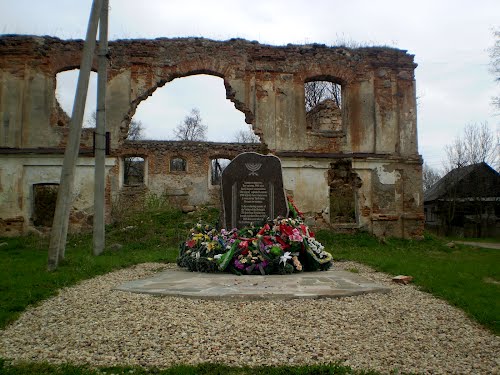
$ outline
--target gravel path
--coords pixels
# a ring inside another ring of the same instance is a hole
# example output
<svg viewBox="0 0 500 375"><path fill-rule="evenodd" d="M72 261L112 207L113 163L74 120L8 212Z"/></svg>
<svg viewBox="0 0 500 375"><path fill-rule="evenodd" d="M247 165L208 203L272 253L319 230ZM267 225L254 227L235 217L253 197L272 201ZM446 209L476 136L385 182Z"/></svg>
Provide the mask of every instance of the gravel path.
<svg viewBox="0 0 500 375"><path fill-rule="evenodd" d="M461 311L409 285L405 286L392 284L389 276L356 263L342 262L334 266L340 269L358 268L361 275L392 288L389 294L374 294L336 299L238 302L198 300L135 294L111 290L126 281L144 277L173 265L149 263L118 271L83 282L74 287L61 290L59 295L27 310L19 319L0 333L0 357L17 360L83 363L104 366L122 364L164 367L179 363L219 362L234 365L261 365L341 362L359 369L373 369L386 373L395 370L420 373L487 374L500 374L500 339L473 322Z"/></svg>

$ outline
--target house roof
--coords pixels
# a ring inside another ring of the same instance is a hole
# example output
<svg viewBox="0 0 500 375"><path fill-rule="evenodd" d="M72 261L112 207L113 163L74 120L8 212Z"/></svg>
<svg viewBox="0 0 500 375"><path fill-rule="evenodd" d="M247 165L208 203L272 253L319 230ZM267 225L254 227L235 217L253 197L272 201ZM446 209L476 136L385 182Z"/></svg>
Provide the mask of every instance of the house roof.
<svg viewBox="0 0 500 375"><path fill-rule="evenodd" d="M453 169L431 187L424 194L424 202L429 202L444 198L449 192L453 190L456 197L476 197L481 196L500 197L500 174L484 162L479 163Z"/></svg>

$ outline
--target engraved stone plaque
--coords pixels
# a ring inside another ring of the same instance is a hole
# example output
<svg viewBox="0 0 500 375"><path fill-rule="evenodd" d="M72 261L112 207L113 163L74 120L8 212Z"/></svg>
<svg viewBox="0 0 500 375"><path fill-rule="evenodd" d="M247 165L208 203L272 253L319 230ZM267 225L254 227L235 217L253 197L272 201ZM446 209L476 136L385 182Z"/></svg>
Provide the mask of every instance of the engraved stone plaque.
<svg viewBox="0 0 500 375"><path fill-rule="evenodd" d="M263 155L251 152L239 154L225 169L222 175L223 227L228 228L241 228L252 223L258 224L267 218L273 219L279 216L287 217L288 211L288 206L283 187L283 179L280 159L273 155Z"/></svg>

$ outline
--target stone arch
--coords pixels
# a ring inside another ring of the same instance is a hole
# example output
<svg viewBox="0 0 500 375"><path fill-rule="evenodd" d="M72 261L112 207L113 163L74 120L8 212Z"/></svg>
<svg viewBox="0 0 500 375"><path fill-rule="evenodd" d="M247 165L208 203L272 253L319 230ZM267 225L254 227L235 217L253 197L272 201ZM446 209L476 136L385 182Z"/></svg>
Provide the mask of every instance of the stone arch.
<svg viewBox="0 0 500 375"><path fill-rule="evenodd" d="M236 109L243 113L247 124L254 125L255 119L254 114L246 104L237 99L237 92L227 77L233 75L230 66L223 69L217 68L212 68L192 67L183 72L178 71L173 73L171 72L163 75L142 91L137 90L135 97L131 99L129 108L121 122L120 129L120 141L124 140L128 131L128 128L139 104L154 94L157 89L162 87L176 79L199 75L205 75L217 77L223 79L223 83L226 91L226 98L232 102ZM138 80L131 76L131 91L134 92L134 86L139 86ZM205 64L201 63L199 60L197 65L204 66L209 65L209 63ZM184 62L183 65L192 66L191 62ZM220 73L224 70L227 73Z"/></svg>
<svg viewBox="0 0 500 375"><path fill-rule="evenodd" d="M347 81L348 82L345 77L329 74L316 74L314 75L307 75L304 81L304 83L310 82L313 81L327 81L338 84L342 86L343 86L347 85Z"/></svg>

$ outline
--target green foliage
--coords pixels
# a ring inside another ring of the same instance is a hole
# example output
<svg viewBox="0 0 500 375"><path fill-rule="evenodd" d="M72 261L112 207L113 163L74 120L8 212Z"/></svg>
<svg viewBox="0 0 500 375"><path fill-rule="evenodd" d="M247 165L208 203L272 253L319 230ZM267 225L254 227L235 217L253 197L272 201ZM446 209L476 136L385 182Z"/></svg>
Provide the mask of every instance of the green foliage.
<svg viewBox="0 0 500 375"><path fill-rule="evenodd" d="M336 260L352 260L367 264L380 271L395 275L403 274L413 276L415 282L422 290L444 299L467 312L470 316L496 333L500 333L500 286L490 280L500 280L500 251L493 249L475 248L463 245L458 245L454 248L445 247L446 242L430 236L421 241L415 241L399 239L388 239L385 244L381 244L378 239L368 234L347 235L335 234L328 231L319 231L316 236L332 254Z"/></svg>

